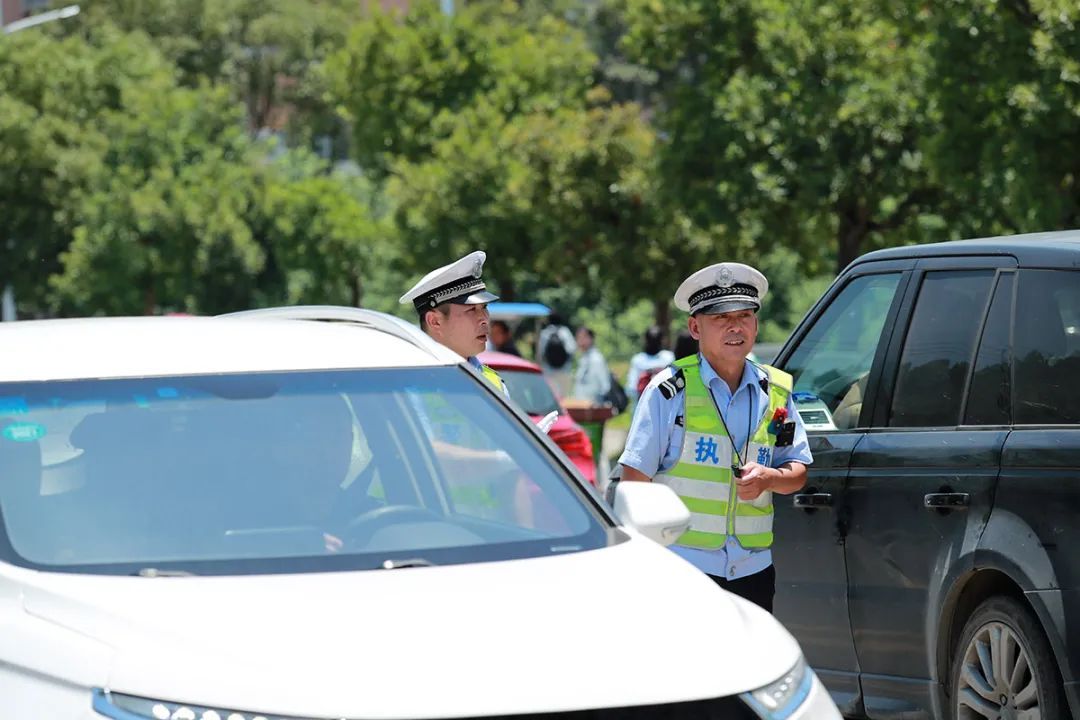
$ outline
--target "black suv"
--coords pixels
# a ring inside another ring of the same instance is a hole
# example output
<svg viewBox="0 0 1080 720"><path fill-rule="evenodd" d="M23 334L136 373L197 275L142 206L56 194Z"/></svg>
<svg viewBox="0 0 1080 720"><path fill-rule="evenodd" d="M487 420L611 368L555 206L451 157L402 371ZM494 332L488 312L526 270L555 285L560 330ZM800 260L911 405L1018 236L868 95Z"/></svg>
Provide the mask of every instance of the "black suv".
<svg viewBox="0 0 1080 720"><path fill-rule="evenodd" d="M805 490L776 504L777 615L799 640L808 659L847 716L858 718L1040 719L1080 718L1080 265L1080 230L897 248L870 253L850 265L802 321L774 362L794 376L797 406L806 423L815 460Z"/></svg>

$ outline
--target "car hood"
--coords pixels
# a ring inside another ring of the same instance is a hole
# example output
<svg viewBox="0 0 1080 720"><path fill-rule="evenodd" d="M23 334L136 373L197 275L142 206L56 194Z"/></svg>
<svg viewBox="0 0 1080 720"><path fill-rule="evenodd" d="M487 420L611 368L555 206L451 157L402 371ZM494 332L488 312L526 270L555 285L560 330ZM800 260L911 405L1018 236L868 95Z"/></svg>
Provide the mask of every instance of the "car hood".
<svg viewBox="0 0 1080 720"><path fill-rule="evenodd" d="M27 613L109 645L114 651L107 682L112 691L223 708L306 717L418 718L489 715L649 704L728 695L765 685L794 665L799 651L795 641L769 614L717 588L707 577L660 546L636 534L630 540L603 549L535 559L453 566L295 575L211 577L111 577L26 572L23 581L24 606Z"/></svg>

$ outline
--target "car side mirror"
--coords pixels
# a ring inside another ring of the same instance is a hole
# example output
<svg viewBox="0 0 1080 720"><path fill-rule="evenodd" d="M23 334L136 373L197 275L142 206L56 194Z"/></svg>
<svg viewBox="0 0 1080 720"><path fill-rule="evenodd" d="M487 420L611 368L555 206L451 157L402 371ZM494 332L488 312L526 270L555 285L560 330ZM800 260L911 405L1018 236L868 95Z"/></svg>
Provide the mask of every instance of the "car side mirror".
<svg viewBox="0 0 1080 720"><path fill-rule="evenodd" d="M635 481L613 481L609 494L614 511L619 522L632 528L653 540L665 546L673 543L689 528L691 516L686 506L670 487L653 482Z"/></svg>

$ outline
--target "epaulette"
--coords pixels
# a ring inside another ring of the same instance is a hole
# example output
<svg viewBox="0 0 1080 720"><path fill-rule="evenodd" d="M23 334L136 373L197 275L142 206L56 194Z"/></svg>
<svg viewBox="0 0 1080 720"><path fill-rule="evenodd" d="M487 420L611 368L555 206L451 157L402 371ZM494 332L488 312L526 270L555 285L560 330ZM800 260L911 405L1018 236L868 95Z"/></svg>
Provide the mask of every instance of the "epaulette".
<svg viewBox="0 0 1080 720"><path fill-rule="evenodd" d="M671 377L657 385L657 388L665 399L670 400L685 388L686 383L683 370L680 368L674 371Z"/></svg>

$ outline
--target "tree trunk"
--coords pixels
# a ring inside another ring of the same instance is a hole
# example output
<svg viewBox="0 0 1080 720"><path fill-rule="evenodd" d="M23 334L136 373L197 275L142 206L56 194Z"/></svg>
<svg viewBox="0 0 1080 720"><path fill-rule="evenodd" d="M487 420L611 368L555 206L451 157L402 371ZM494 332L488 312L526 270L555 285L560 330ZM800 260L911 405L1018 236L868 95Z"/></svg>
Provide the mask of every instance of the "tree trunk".
<svg viewBox="0 0 1080 720"><path fill-rule="evenodd" d="M157 302L156 291L153 280L151 279L147 281L147 285L144 290L144 303L143 314L147 316L154 315L157 309Z"/></svg>
<svg viewBox="0 0 1080 720"><path fill-rule="evenodd" d="M362 307L363 293L364 289L362 279L358 273L352 275L351 292L351 305L358 308Z"/></svg>
<svg viewBox="0 0 1080 720"><path fill-rule="evenodd" d="M496 278L499 290L500 301L509 302L516 300L516 288L512 279L499 277L501 278Z"/></svg>
<svg viewBox="0 0 1080 720"><path fill-rule="evenodd" d="M841 272L854 260L861 254L861 248L863 243L870 231L868 210L857 203L853 203L838 208L839 222L837 241L837 275Z"/></svg>
<svg viewBox="0 0 1080 720"><path fill-rule="evenodd" d="M666 297L655 302L655 308L654 319L655 323L661 330L663 334L665 346L671 346L671 339L669 336L669 330L671 321L670 302Z"/></svg>

